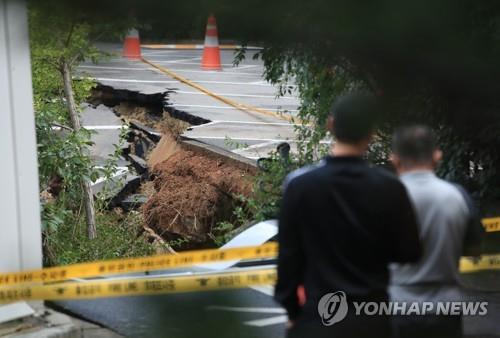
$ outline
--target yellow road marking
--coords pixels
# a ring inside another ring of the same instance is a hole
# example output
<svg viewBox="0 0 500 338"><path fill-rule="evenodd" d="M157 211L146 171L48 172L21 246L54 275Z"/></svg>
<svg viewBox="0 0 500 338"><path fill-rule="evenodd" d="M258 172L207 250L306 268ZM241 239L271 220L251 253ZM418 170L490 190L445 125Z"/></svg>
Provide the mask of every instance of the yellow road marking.
<svg viewBox="0 0 500 338"><path fill-rule="evenodd" d="M288 115L281 114L249 105L244 104L231 100L219 95L196 83L184 77L177 74L171 70L165 67L156 64L142 57L143 62L157 69L167 75L191 87L196 89L201 92L217 100L244 112L255 112L266 115L275 117L284 120L291 122L297 123L301 123L299 119Z"/></svg>

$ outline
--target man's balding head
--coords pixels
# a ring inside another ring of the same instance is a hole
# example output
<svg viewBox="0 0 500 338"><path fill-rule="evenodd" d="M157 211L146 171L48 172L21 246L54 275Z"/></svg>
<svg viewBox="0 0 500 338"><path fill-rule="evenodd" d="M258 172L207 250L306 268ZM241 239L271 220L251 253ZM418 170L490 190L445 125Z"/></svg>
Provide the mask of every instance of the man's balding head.
<svg viewBox="0 0 500 338"><path fill-rule="evenodd" d="M413 125L398 128L394 134L392 147L393 155L393 162L399 169L403 168L407 169L430 168L434 168L439 160L441 159L441 153L438 148L435 134L429 127L422 125Z"/></svg>

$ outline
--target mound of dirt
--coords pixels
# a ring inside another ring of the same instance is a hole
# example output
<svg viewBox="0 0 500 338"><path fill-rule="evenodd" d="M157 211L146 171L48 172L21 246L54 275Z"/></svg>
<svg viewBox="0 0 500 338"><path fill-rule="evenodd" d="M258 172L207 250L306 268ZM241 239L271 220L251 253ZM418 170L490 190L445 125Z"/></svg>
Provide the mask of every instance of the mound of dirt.
<svg viewBox="0 0 500 338"><path fill-rule="evenodd" d="M149 154L147 163L150 168L155 168L157 165L171 157L174 154L181 148L174 138L170 133L164 133L161 139L154 149Z"/></svg>
<svg viewBox="0 0 500 338"><path fill-rule="evenodd" d="M252 176L252 169L236 165L227 159L210 156L185 149L180 149L166 160L155 166L152 170L156 176L154 183L156 192L144 206L143 210L147 224L166 240L177 240L181 238L188 239L191 247L202 246L208 239L207 235L219 221L231 221L233 217L233 209L237 202L234 195L249 195L251 191L250 177Z"/></svg>

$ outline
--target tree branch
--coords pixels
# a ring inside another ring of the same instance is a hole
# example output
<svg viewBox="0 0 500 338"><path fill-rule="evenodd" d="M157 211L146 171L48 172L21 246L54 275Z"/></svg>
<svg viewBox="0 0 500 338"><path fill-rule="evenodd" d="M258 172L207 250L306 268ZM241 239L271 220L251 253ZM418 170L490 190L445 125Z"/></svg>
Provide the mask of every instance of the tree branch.
<svg viewBox="0 0 500 338"><path fill-rule="evenodd" d="M72 23L64 46L67 48L68 47L71 40L75 25L75 23L73 20Z"/></svg>

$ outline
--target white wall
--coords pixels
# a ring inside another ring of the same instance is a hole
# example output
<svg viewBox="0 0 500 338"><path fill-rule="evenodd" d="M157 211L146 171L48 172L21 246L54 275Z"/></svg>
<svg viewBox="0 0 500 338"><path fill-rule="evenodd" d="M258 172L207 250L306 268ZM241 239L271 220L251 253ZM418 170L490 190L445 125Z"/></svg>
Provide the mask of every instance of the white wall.
<svg viewBox="0 0 500 338"><path fill-rule="evenodd" d="M24 1L12 0L0 0L0 271L12 271L37 268L41 267L41 240L40 217L35 131L34 120L27 20L26 6Z"/></svg>

